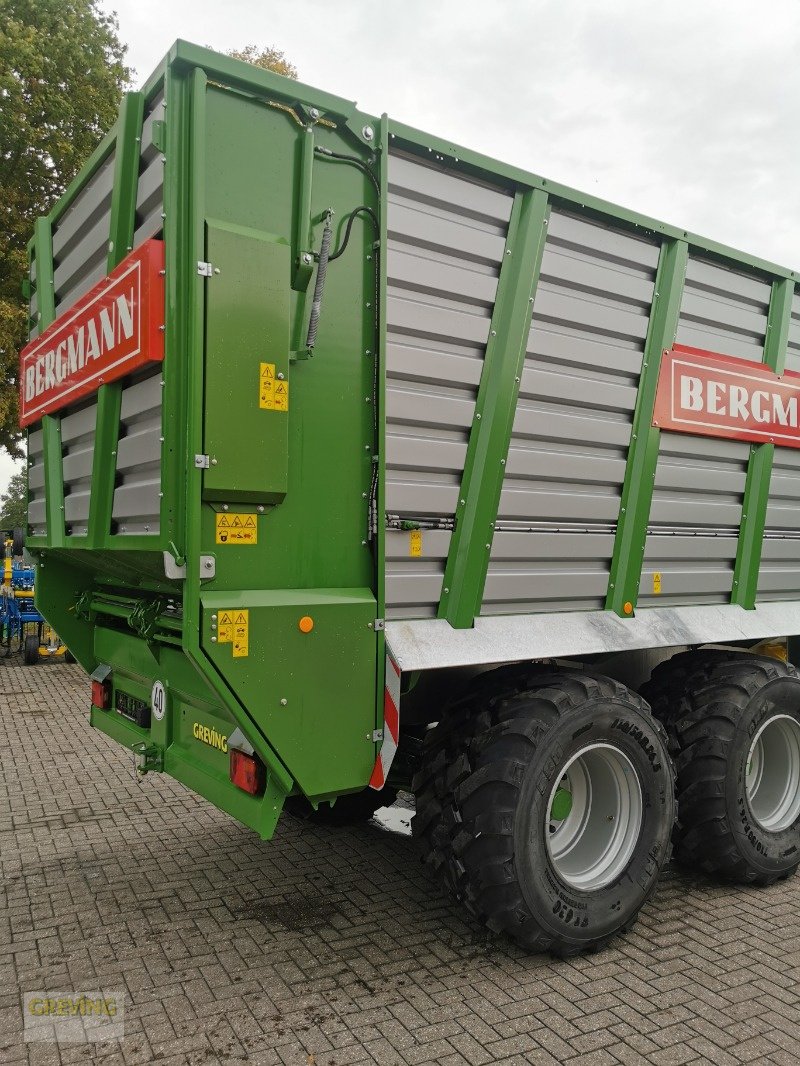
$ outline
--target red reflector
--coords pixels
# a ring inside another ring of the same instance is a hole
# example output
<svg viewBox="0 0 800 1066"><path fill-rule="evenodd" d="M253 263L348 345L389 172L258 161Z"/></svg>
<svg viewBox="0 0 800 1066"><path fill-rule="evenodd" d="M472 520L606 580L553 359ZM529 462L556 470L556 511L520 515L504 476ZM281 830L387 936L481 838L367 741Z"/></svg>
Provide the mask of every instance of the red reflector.
<svg viewBox="0 0 800 1066"><path fill-rule="evenodd" d="M233 784L251 795L260 795L264 792L265 784L264 767L256 757L232 748L230 752L230 778Z"/></svg>
<svg viewBox="0 0 800 1066"><path fill-rule="evenodd" d="M104 682L94 680L92 683L91 698L92 704L100 709L106 710L109 709L111 701L111 686L108 681Z"/></svg>

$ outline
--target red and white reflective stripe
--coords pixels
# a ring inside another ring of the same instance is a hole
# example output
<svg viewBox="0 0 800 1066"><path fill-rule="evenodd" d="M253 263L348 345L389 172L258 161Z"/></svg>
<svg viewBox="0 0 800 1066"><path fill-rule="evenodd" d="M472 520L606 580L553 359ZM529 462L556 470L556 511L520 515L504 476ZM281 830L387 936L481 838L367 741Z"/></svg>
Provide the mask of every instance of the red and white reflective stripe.
<svg viewBox="0 0 800 1066"><path fill-rule="evenodd" d="M398 747L399 737L400 675L400 670L387 652L386 661L386 678L385 685L383 738L382 745L377 757L369 784L371 788L379 790L384 787L389 770Z"/></svg>

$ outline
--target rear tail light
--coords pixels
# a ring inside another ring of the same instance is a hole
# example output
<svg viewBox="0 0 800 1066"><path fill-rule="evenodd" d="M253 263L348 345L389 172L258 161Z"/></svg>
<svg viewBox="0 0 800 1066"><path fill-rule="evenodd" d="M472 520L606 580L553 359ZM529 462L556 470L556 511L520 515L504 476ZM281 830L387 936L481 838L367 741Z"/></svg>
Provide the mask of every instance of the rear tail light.
<svg viewBox="0 0 800 1066"><path fill-rule="evenodd" d="M111 705L111 684L110 680L103 681L93 680L92 683L91 697L92 705L103 710L108 710Z"/></svg>
<svg viewBox="0 0 800 1066"><path fill-rule="evenodd" d="M265 769L262 763L255 756L236 749L230 749L230 778L233 784L244 791L255 796L263 794L265 787Z"/></svg>

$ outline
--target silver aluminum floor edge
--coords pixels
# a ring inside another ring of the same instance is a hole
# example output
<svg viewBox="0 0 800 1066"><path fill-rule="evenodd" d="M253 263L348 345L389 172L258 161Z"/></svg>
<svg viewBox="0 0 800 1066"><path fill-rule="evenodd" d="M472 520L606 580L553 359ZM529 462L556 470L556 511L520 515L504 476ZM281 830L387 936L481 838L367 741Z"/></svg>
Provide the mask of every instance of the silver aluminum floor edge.
<svg viewBox="0 0 800 1066"><path fill-rule="evenodd" d="M454 629L446 620L432 619L386 622L386 638L390 652L401 671L408 671L498 663L553 657L570 657L653 648L762 639L800 633L800 601L764 603L749 611L737 605L700 605L641 609L631 619L623 619L608 611L572 612L478 618L472 629Z"/></svg>

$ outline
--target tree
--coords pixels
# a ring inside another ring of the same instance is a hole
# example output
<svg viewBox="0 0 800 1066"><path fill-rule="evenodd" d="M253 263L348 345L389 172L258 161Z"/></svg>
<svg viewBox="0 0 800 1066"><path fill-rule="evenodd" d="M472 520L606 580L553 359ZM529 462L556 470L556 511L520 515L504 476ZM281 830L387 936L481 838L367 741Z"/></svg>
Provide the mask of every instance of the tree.
<svg viewBox="0 0 800 1066"><path fill-rule="evenodd" d="M25 528L27 521L27 509L26 505L27 485L26 475L24 471L13 474L4 493L0 495L0 531L10 531L16 528Z"/></svg>
<svg viewBox="0 0 800 1066"><path fill-rule="evenodd" d="M298 69L285 57L285 53L277 49L270 47L260 49L255 45L249 45L239 50L231 50L226 53L230 57L244 61L263 69L269 70L290 78L298 79Z"/></svg>
<svg viewBox="0 0 800 1066"><path fill-rule="evenodd" d="M17 383L18 354L26 339L29 315L20 289L27 272L26 248L36 217L48 213L116 117L123 88L128 83L130 72L123 62L127 48L119 42L117 18L101 11L97 0L0 0L0 445L16 457L21 454L17 414Z"/></svg>

